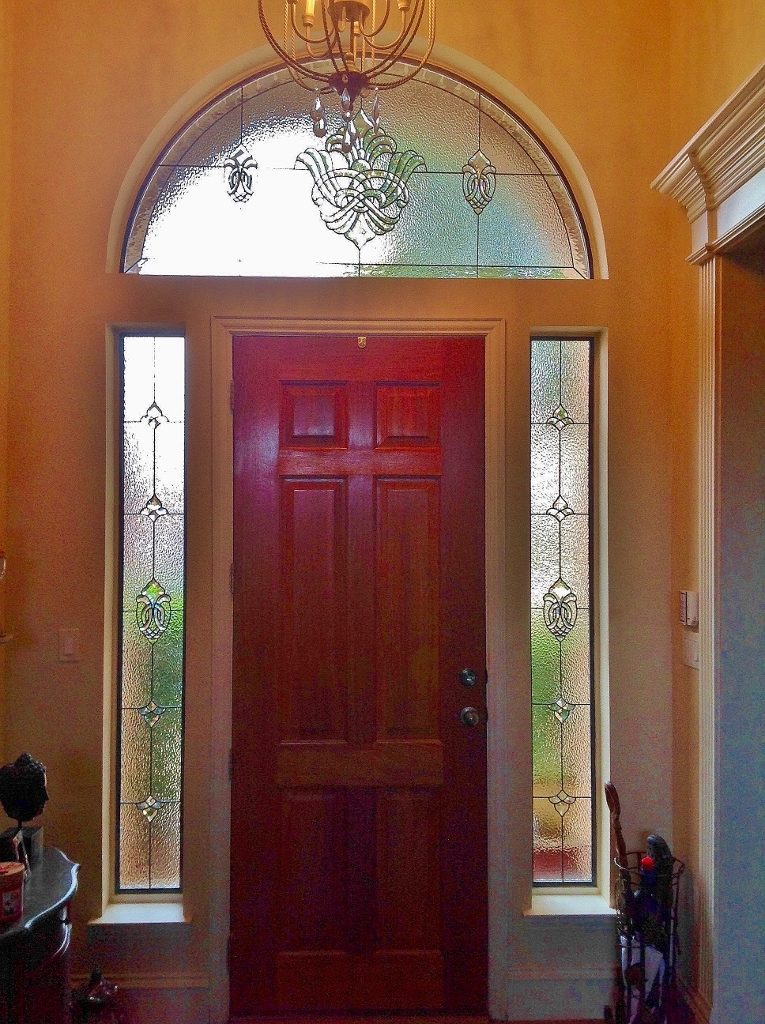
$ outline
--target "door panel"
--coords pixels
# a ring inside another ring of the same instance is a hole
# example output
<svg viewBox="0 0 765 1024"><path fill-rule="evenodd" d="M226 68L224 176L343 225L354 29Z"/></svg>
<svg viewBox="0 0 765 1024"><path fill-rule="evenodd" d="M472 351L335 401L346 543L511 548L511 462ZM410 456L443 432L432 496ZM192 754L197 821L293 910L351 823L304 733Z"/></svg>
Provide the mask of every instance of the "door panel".
<svg viewBox="0 0 765 1024"><path fill-rule="evenodd" d="M354 339L236 337L234 343L234 766L232 790L231 1007L233 1015L285 1011L482 1010L486 999L486 827L485 696L482 683L468 691L459 684L459 669L469 666L484 676L483 479L483 348L473 339L372 339L363 351ZM480 708L483 721L472 729L459 723L459 710L466 703Z"/></svg>

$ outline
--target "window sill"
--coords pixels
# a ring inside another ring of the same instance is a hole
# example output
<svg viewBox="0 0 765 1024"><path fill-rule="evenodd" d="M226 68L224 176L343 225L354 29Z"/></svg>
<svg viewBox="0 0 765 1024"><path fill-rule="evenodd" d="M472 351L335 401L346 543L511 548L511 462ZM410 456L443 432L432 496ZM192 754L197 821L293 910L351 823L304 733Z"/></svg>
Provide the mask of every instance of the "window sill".
<svg viewBox="0 0 765 1024"><path fill-rule="evenodd" d="M593 920L605 920L615 917L616 913L615 909L609 906L607 899L601 895L590 893L586 894L533 894L531 909L524 911L524 917L534 919L544 919L565 917L570 918L575 917Z"/></svg>
<svg viewBox="0 0 765 1024"><path fill-rule="evenodd" d="M183 904L178 902L152 903L114 903L108 904L101 916L88 922L89 927L121 925L190 925L191 917L184 914Z"/></svg>

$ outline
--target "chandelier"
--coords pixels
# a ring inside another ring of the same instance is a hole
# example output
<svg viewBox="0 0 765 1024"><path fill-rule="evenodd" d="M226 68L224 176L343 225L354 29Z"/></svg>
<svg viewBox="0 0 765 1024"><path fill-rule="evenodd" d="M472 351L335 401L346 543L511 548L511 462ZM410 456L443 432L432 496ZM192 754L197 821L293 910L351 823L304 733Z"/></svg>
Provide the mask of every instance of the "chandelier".
<svg viewBox="0 0 765 1024"><path fill-rule="evenodd" d="M339 98L344 123L343 150L348 152L356 139L353 121L362 109L363 100L373 93L370 122L377 128L380 115L380 92L396 87L413 78L427 61L434 43L435 17L435 0L284 0L284 28L282 42L277 39L264 13L264 0L258 0L259 18L268 42L285 63L295 81L301 86L316 93L311 112L314 134L320 138L326 135L327 127L321 95L335 92ZM424 55L402 69L393 67L407 53L424 20L427 25L427 41Z"/></svg>

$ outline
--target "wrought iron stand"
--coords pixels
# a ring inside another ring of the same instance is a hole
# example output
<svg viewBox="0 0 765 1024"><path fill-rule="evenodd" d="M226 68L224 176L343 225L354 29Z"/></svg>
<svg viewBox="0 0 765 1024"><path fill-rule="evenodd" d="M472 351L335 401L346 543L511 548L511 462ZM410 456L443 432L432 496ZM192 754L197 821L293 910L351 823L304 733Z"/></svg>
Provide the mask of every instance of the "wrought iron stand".
<svg viewBox="0 0 765 1024"><path fill-rule="evenodd" d="M626 851L621 829L619 797L614 786L609 782L606 786L606 797L610 811L615 853L614 905L617 911L617 955L614 1018L617 1024L666 1024L675 1003L676 962L679 949L677 928L679 884L686 865L670 855L648 883L641 865L646 851Z"/></svg>

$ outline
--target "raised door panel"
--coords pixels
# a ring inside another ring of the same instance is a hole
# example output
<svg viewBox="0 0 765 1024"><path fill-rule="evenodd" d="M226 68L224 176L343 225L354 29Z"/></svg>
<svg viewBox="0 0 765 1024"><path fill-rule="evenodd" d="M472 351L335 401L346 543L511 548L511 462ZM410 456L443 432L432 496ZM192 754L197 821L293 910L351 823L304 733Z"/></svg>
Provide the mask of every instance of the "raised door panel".
<svg viewBox="0 0 765 1024"><path fill-rule="evenodd" d="M481 351L471 340L377 339L361 352L353 339L242 339L235 345L235 552L245 578L235 598L234 777L232 802L236 818L247 817L240 837L252 859L242 850L232 853L232 1013L461 1010L485 1005L485 735L482 727L467 736L456 715L464 695L456 679L463 660L483 668ZM463 409L478 409L478 424L460 422ZM458 486L464 474L472 499L467 503Z"/></svg>

